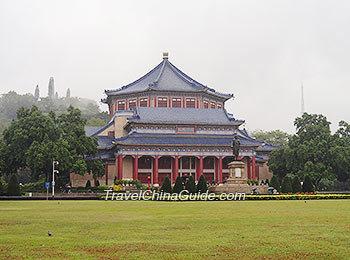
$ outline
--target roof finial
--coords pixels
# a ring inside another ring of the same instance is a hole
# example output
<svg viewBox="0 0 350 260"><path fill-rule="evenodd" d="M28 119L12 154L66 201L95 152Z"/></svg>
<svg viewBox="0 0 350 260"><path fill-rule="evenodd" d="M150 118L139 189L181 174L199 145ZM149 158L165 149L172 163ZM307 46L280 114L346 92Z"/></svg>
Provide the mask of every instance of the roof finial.
<svg viewBox="0 0 350 260"><path fill-rule="evenodd" d="M167 51L163 51L163 59L168 59L168 52Z"/></svg>

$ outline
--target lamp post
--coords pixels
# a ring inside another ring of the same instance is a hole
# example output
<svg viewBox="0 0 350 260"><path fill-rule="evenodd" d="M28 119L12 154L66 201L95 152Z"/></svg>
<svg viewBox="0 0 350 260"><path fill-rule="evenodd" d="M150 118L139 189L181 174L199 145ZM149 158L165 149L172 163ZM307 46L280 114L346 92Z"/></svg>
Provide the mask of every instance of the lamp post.
<svg viewBox="0 0 350 260"><path fill-rule="evenodd" d="M57 161L53 161L53 165L51 166L53 166L52 170L53 168L52 173L52 200L54 200L55 182L55 173L59 173L59 171L57 170L55 170L55 165L57 165L60 163Z"/></svg>

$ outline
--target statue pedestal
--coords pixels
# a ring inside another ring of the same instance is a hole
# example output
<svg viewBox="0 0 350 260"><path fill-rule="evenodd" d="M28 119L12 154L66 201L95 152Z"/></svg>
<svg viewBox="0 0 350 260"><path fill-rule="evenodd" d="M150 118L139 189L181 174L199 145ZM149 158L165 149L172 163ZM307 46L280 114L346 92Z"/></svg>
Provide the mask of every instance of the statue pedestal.
<svg viewBox="0 0 350 260"><path fill-rule="evenodd" d="M233 161L228 164L228 166L230 174L228 179L227 180L227 184L247 184L247 178L248 180L247 174L245 170L245 164L241 161Z"/></svg>

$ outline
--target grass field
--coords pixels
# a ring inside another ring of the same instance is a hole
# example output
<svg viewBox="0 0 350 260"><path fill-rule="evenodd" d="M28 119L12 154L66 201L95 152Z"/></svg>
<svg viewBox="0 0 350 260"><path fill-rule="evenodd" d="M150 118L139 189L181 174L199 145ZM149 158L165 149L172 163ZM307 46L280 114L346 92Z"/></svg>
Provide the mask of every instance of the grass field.
<svg viewBox="0 0 350 260"><path fill-rule="evenodd" d="M114 201L0 201L0 259L272 259L336 259L350 259L350 200L326 200L324 201L245 201L221 202L163 202L141 201L118 202ZM46 235L49 230L53 236Z"/></svg>

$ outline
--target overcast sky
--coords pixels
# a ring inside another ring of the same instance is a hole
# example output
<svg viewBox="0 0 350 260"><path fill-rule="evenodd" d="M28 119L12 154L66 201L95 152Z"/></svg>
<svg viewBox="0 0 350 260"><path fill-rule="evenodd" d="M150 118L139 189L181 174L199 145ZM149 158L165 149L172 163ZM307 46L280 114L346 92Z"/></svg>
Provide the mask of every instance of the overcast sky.
<svg viewBox="0 0 350 260"><path fill-rule="evenodd" d="M294 133L293 120L301 113L301 81L304 85L305 107L307 112L324 114L332 123L333 131L341 119L350 122L349 104L350 88L350 1L263 0L249 1L245 0L237 1L164 1L99 1L0 0L0 94L13 90L21 94L34 92L35 86L39 84L42 97L46 96L49 77L55 77L55 89L64 97L67 88L71 89L72 96L86 97L98 101L104 96L104 89L115 89L127 84L143 75L162 61L162 51L169 51L169 59L173 64L198 81L221 92L234 94L236 99L226 102L226 109L238 118L246 120L246 126L249 130L260 129L268 130L279 129Z"/></svg>

